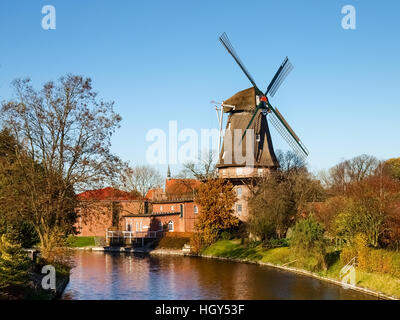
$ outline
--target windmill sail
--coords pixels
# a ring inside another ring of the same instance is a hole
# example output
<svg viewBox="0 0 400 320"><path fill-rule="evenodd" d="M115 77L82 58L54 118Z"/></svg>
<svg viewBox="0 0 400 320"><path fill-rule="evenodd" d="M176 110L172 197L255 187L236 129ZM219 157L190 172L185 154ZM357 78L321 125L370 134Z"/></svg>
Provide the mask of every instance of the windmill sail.
<svg viewBox="0 0 400 320"><path fill-rule="evenodd" d="M225 32L219 37L219 39L222 44L231 55L236 62L249 80L256 89L258 90L257 86L254 80L236 52L234 48L230 42L228 37Z"/></svg>
<svg viewBox="0 0 400 320"><path fill-rule="evenodd" d="M267 88L265 95L269 93L271 97L273 97L280 86L285 79L288 75L293 69L293 66L289 60L288 57L286 57L274 76Z"/></svg>
<svg viewBox="0 0 400 320"><path fill-rule="evenodd" d="M298 155L304 159L310 153L278 110L273 108L268 101L267 94L273 97L285 79L294 67L286 56L272 79L264 95L258 88L253 78L248 71L239 57L229 40L225 32L219 38L220 41L239 66L254 87L241 91L224 102L236 108L230 108L224 107L224 111L229 113L228 125L236 129L242 130L242 149L245 145L244 139L248 129L256 129L256 138L254 142L254 146L256 150L256 161L258 166L272 167L276 167L277 162L274 153L267 122L264 115L270 115L269 119L280 134ZM221 153L219 164L223 164L224 153ZM224 145L226 140L224 136Z"/></svg>
<svg viewBox="0 0 400 320"><path fill-rule="evenodd" d="M269 118L276 129L284 139L292 148L295 153L299 156L304 159L308 156L309 152L305 146L301 141L287 122L278 110L269 105L269 106L272 111Z"/></svg>

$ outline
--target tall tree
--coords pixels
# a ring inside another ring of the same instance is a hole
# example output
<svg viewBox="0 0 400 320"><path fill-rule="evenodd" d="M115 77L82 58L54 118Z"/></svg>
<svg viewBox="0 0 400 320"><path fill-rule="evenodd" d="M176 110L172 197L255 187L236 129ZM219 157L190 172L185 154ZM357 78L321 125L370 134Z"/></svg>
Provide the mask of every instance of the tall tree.
<svg viewBox="0 0 400 320"><path fill-rule="evenodd" d="M285 235L289 227L293 225L298 214L302 214L306 206L310 202L319 201L324 198L324 191L319 181L314 178L307 170L305 162L291 151L285 153L277 151L280 162L280 169L272 172L259 180L259 181L252 189L252 195L249 201L250 211L249 224L249 231L253 234L262 239L277 237L280 238Z"/></svg>
<svg viewBox="0 0 400 320"><path fill-rule="evenodd" d="M238 226L239 222L238 218L234 216L233 206L237 199L231 183L223 180L224 179L209 179L208 181L200 185L197 192L195 200L201 207L201 212L199 215L196 225L197 230L204 235L206 244L209 244L216 239L220 232L233 227Z"/></svg>
<svg viewBox="0 0 400 320"><path fill-rule="evenodd" d="M39 90L35 90L28 79L14 81L15 99L3 104L1 110L2 123L12 134L18 143L15 152L15 169L22 173L22 179L16 184L10 184L8 197L1 199L3 205L20 203L22 207L29 206L32 210L19 210L34 226L39 235L42 248L48 248L57 242L53 240L71 231L72 219L67 218L74 215L76 204L75 192L102 187L105 181L114 178L120 160L110 152L111 136L118 126L121 119L113 110L113 103L103 101L97 98L97 93L93 91L91 79L73 75L68 75L59 79L58 83L48 82ZM18 194L12 192L18 187Z"/></svg>

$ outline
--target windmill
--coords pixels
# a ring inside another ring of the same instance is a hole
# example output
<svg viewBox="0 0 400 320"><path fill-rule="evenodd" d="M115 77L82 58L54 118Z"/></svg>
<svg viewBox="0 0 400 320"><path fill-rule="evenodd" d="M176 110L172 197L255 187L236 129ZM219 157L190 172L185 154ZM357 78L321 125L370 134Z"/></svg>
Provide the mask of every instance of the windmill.
<svg viewBox="0 0 400 320"><path fill-rule="evenodd" d="M219 38L220 41L235 61L252 84L251 88L239 92L221 104L224 112L229 114L227 125L227 129L241 129L243 133L241 139L242 149L247 141L244 139L249 129L254 130L254 145L255 167L278 167L279 164L274 153L272 142L268 126L268 120L298 156L304 159L308 156L308 150L279 111L278 109L272 106L268 97L272 98L275 94L285 79L293 68L288 58L286 57L269 84L265 92L261 91L239 57L229 40L225 32ZM233 163L230 165L224 164L225 150L221 150L218 168L238 166ZM225 144L227 137L224 137L224 144Z"/></svg>

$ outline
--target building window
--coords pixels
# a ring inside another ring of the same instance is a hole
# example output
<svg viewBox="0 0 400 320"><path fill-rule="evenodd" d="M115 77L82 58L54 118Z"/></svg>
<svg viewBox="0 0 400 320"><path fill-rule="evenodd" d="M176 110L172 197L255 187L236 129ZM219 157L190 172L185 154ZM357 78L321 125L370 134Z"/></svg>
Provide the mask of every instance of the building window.
<svg viewBox="0 0 400 320"><path fill-rule="evenodd" d="M174 211L174 206L172 204L171 209L171 211Z"/></svg>
<svg viewBox="0 0 400 320"><path fill-rule="evenodd" d="M197 205L194 205L194 214L198 214L198 209Z"/></svg>
<svg viewBox="0 0 400 320"><path fill-rule="evenodd" d="M242 194L242 188L241 187L237 187L237 195L239 198Z"/></svg>
<svg viewBox="0 0 400 320"><path fill-rule="evenodd" d="M126 226L126 231L130 231L128 232L132 231L132 227L130 223L127 223Z"/></svg>
<svg viewBox="0 0 400 320"><path fill-rule="evenodd" d="M164 206L160 205L160 212L162 212L163 208L163 207Z"/></svg>
<svg viewBox="0 0 400 320"><path fill-rule="evenodd" d="M173 232L174 230L174 225L173 221L169 221L168 226L168 230L169 232Z"/></svg>
<svg viewBox="0 0 400 320"><path fill-rule="evenodd" d="M163 230L163 226L162 221L159 221L159 230L162 231Z"/></svg>
<svg viewBox="0 0 400 320"><path fill-rule="evenodd" d="M258 171L258 177L262 177L263 175L263 169L259 168Z"/></svg>
<svg viewBox="0 0 400 320"><path fill-rule="evenodd" d="M242 175L243 173L243 168L236 168L236 174L238 175Z"/></svg>
<svg viewBox="0 0 400 320"><path fill-rule="evenodd" d="M237 204L236 209L237 209L237 213L241 213L242 211L242 204Z"/></svg>

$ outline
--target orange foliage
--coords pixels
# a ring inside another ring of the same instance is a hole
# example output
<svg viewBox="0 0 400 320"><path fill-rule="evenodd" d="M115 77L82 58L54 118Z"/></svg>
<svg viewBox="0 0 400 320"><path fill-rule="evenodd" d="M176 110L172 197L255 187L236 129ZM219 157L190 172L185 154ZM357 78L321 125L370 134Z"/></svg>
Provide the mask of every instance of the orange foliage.
<svg viewBox="0 0 400 320"><path fill-rule="evenodd" d="M200 205L202 209L197 222L196 227L199 231L208 232L219 232L233 227L238 226L239 222L238 218L234 216L234 212L233 208L234 204L237 200L232 184L222 179L211 179L199 186L195 201Z"/></svg>

